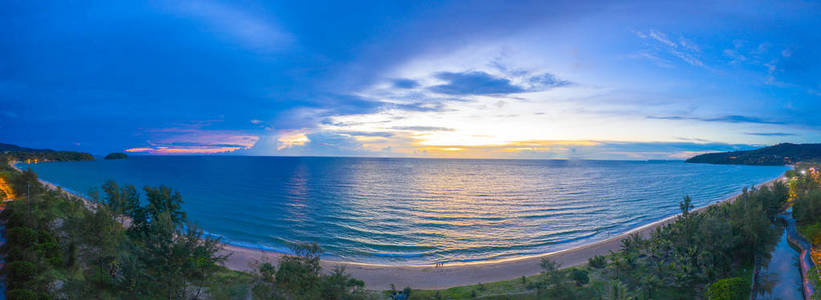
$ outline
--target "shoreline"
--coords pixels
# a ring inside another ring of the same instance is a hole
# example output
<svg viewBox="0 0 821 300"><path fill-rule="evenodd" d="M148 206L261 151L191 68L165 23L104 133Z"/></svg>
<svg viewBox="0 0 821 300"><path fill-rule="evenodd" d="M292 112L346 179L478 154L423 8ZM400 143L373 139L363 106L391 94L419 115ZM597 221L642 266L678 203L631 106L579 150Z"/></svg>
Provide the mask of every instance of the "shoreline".
<svg viewBox="0 0 821 300"><path fill-rule="evenodd" d="M74 197L83 201L85 207L93 211L96 210L96 204L85 197L78 194L78 193L68 190L64 189L63 187L53 183L44 180L38 176L37 178L40 183L44 185L48 189L64 193L69 196ZM14 169L21 173L24 171L19 168L14 164L22 162L16 161L8 161L9 165Z"/></svg>
<svg viewBox="0 0 821 300"><path fill-rule="evenodd" d="M356 278L365 281L367 289L378 290L388 290L392 284L399 288L407 286L417 289L444 289L453 287L506 280L538 274L542 271L539 263L542 258L549 258L561 264L561 268L573 267L586 263L588 259L596 255L607 255L611 251L617 251L621 246L621 240L637 232L645 239L658 228L674 221L681 214L676 214L651 223L646 224L615 236L606 239L575 247L547 253L485 261L479 261L447 264L437 267L433 264L427 265L393 265L322 260L321 267L327 271L339 266L344 267L347 273ZM232 254L223 264L227 268L238 271L255 272L255 263L270 262L275 264L284 253L224 244L224 248L221 254ZM693 212L700 212L711 206L732 201L742 193L738 193L719 201L694 209ZM785 179L784 174L754 187L761 187Z"/></svg>
<svg viewBox="0 0 821 300"><path fill-rule="evenodd" d="M395 265L327 260L321 260L321 266L325 272L342 266L353 277L364 281L368 290L389 290L392 284L399 288L407 286L416 289L443 289L459 286L513 279L522 276L529 276L541 273L540 259L549 258L561 264L561 268L573 267L586 263L589 258L598 255L606 255L611 251L617 251L621 245L621 240L635 233L647 238L657 228L673 222L680 214L676 214L629 230L606 239L552 252L491 260L450 263L437 267L433 263L424 265ZM269 262L276 265L284 253L267 250L251 248L222 243L223 248L218 254L223 255L231 255L221 264L232 271L255 272L259 262ZM85 202L86 207L93 210L95 206L88 199L54 184L38 178L38 180L50 189L62 191ZM732 201L742 193L737 193L731 196L693 210L693 212L703 211L711 206ZM778 177L757 185L756 187L764 186L785 178L783 174ZM18 171L23 171L13 164L17 163L10 160L9 164Z"/></svg>

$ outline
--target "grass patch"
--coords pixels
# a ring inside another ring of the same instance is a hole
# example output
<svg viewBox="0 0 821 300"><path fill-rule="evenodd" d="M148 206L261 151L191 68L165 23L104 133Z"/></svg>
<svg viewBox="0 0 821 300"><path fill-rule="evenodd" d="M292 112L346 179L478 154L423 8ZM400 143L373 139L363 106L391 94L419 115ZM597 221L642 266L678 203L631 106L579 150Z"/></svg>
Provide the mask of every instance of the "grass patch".
<svg viewBox="0 0 821 300"><path fill-rule="evenodd" d="M254 279L253 275L243 272L231 270L221 266L220 269L215 272L213 279L208 286L208 293L212 299L247 299L250 289Z"/></svg>
<svg viewBox="0 0 821 300"><path fill-rule="evenodd" d="M797 226L798 232L814 245L821 244L821 223L816 223L814 224L801 224Z"/></svg>

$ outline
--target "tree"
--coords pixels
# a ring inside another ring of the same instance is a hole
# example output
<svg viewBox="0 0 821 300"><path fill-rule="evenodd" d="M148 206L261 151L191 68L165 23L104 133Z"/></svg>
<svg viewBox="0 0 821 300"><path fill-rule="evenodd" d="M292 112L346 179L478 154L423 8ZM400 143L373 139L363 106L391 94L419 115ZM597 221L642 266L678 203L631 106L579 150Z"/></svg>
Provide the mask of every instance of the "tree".
<svg viewBox="0 0 821 300"><path fill-rule="evenodd" d="M605 267L606 267L607 263L605 256L595 255L596 256L592 257L588 260L588 264L592 267L597 269L601 269Z"/></svg>
<svg viewBox="0 0 821 300"><path fill-rule="evenodd" d="M79 234L77 235L80 239L84 246L82 252L85 257L96 265L96 272L91 276L97 280L99 289L111 282L112 277L111 268L116 268L116 261L119 254L118 252L123 236L123 227L115 220L111 211L104 206L98 206L94 212L89 212L82 218L77 226Z"/></svg>
<svg viewBox="0 0 821 300"><path fill-rule="evenodd" d="M44 190L44 188L41 183L40 183L36 174L31 168L28 168L20 174L11 178L10 183L11 186L14 191L15 195L20 198L26 200L30 200L33 195L41 194Z"/></svg>
<svg viewBox="0 0 821 300"><path fill-rule="evenodd" d="M133 185L118 186L116 182L109 180L102 187L102 189L105 194L105 203L115 215L125 215L131 217L136 217L135 212L140 209L139 194Z"/></svg>
<svg viewBox="0 0 821 300"><path fill-rule="evenodd" d="M156 216L167 213L172 223L177 226L183 225L186 220L186 213L181 209L183 201L181 194L177 191L173 190L169 187L165 186L161 186L157 188L151 187L146 187L144 188L148 202L146 209L149 216Z"/></svg>
<svg viewBox="0 0 821 300"><path fill-rule="evenodd" d="M566 274L559 270L560 264L548 258L542 258L540 264L542 268L544 276L544 291L548 297L560 299L564 299L570 297L572 293L568 286L563 283L566 281Z"/></svg>
<svg viewBox="0 0 821 300"><path fill-rule="evenodd" d="M316 290L319 280L319 273L321 268L319 263L320 259L321 250L317 244L314 243L310 244L298 244L291 247L295 255L282 256L276 275L276 280L278 285L292 294L299 295L307 295Z"/></svg>
<svg viewBox="0 0 821 300"><path fill-rule="evenodd" d="M713 283L708 290L708 299L713 300L745 300L750 288L743 278L737 277L732 278L726 278Z"/></svg>
<svg viewBox="0 0 821 300"><path fill-rule="evenodd" d="M692 203L692 200L688 194L687 197L686 195L681 203L680 201L680 208L682 213L682 217L685 218L689 217L690 211L693 207Z"/></svg>
<svg viewBox="0 0 821 300"><path fill-rule="evenodd" d="M571 272L571 278L576 282L577 286L582 286L588 283L589 281L589 276L587 271L580 269L573 268Z"/></svg>
<svg viewBox="0 0 821 300"><path fill-rule="evenodd" d="M360 280L356 279L345 273L345 269L344 266L338 266L328 275L323 278L321 286L321 299L336 300L351 299L363 296L364 290L364 282ZM409 288L408 290L408 296L410 293Z"/></svg>
<svg viewBox="0 0 821 300"><path fill-rule="evenodd" d="M251 290L256 298L268 299L273 298L298 299L363 299L368 297L364 289L364 281L353 278L345 272L344 267L336 267L328 274L321 274L320 259L321 250L319 246L314 243L310 244L297 244L292 246L293 255L285 255L280 259L278 269L270 263L263 263L259 265L256 276L258 280ZM404 295L410 295L410 289L406 288Z"/></svg>

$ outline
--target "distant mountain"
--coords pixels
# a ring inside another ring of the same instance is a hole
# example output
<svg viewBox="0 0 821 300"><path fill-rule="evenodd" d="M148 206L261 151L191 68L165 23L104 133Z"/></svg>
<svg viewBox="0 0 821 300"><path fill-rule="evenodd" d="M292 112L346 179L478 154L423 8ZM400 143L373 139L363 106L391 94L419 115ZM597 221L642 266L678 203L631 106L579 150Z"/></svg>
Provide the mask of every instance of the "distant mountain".
<svg viewBox="0 0 821 300"><path fill-rule="evenodd" d="M0 143L0 152L54 152L54 150L46 149L35 149L18 146L16 145Z"/></svg>
<svg viewBox="0 0 821 300"><path fill-rule="evenodd" d="M758 149L746 151L739 151L712 153L698 155L685 161L692 163L727 164L760 165L786 165L801 162L821 161L821 144L799 144L784 143Z"/></svg>
<svg viewBox="0 0 821 300"><path fill-rule="evenodd" d="M9 160L24 161L30 160L45 161L66 161L89 160L94 160L94 157L90 154L81 152L65 151L57 151L49 149L36 149L23 147L15 145L0 143L0 157L3 153Z"/></svg>

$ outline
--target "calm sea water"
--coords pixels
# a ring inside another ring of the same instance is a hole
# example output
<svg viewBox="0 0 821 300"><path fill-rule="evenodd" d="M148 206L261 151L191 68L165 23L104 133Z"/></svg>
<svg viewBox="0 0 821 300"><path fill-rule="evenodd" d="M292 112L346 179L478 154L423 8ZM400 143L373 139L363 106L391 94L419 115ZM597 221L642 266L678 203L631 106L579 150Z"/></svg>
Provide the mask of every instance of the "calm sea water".
<svg viewBox="0 0 821 300"><path fill-rule="evenodd" d="M555 251L607 238L677 213L682 196L692 195L696 206L703 206L739 192L742 187L758 184L781 175L788 167L727 166L670 162L516 160L247 157L133 157L123 160L46 163L31 165L41 178L82 194L110 179L139 186L164 184L178 189L183 195L189 219L208 232L222 237L230 244L287 252L290 242L318 242L330 259L387 264L423 264L437 262L489 260Z"/></svg>

